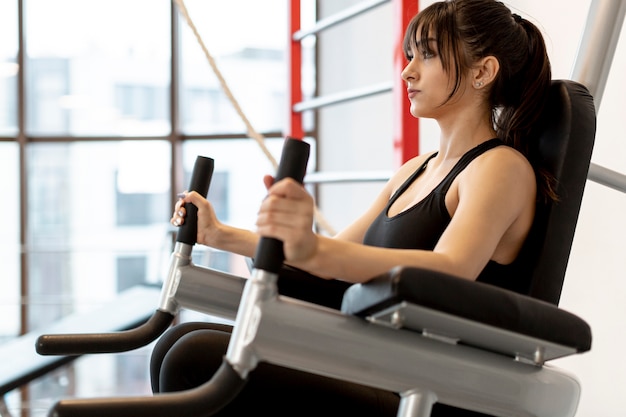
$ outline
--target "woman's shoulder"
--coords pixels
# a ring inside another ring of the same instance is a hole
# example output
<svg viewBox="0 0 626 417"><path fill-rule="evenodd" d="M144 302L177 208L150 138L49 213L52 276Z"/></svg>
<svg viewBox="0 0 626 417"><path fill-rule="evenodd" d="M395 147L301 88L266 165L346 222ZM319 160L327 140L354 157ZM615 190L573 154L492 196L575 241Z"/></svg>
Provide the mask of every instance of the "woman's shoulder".
<svg viewBox="0 0 626 417"><path fill-rule="evenodd" d="M485 152L467 167L463 176L469 183L485 185L495 182L511 184L512 189L517 189L521 187L530 186L534 187L536 184L535 172L531 164L525 156L519 151L509 146L497 146Z"/></svg>
<svg viewBox="0 0 626 417"><path fill-rule="evenodd" d="M507 171L513 171L520 170L533 172L533 167L529 161L519 150L507 145L500 146L497 146L484 153L481 165L486 169L495 167L499 168L503 168Z"/></svg>

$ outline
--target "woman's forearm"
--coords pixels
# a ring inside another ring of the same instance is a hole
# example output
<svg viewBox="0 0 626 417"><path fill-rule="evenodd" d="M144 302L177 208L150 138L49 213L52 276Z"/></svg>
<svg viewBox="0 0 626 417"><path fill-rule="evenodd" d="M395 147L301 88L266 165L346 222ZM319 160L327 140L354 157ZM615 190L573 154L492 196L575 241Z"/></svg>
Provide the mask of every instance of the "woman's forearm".
<svg viewBox="0 0 626 417"><path fill-rule="evenodd" d="M448 256L432 251L380 248L318 235L315 254L305 261L292 263L293 266L300 268L320 277L328 279L333 278L355 283L364 282L384 273L399 265L410 266L418 266L463 276L455 269L455 265Z"/></svg>
<svg viewBox="0 0 626 417"><path fill-rule="evenodd" d="M249 230L222 224L219 227L220 230L212 240L209 246L228 252L236 253L237 254L248 257L254 257L259 240L259 235Z"/></svg>

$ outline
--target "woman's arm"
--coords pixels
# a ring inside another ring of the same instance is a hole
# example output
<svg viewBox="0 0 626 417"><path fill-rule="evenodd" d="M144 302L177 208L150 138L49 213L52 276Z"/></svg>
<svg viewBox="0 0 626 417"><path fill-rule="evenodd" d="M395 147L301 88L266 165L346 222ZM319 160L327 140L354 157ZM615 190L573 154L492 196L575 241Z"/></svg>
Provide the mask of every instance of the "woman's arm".
<svg viewBox="0 0 626 417"><path fill-rule="evenodd" d="M221 223L217 218L210 202L197 192L193 191L184 194L183 198L177 201L171 221L172 224L179 226L184 223L186 214L184 206L185 203L190 203L196 206L198 210L197 215L198 220L197 235L197 243L244 256L250 257L254 256L259 239L259 235L249 230L238 228Z"/></svg>
<svg viewBox="0 0 626 417"><path fill-rule="evenodd" d="M288 179L278 182L270 188L268 196L262 204L257 221L258 231L261 235L277 238L283 241L287 263L322 277L336 278L352 282L363 282L398 265L422 267L452 274L474 280L487 263L503 244L508 252L517 254L531 224L535 197L535 182L533 170L523 157L509 148L501 147L480 157L480 163L471 165L457 178L456 185L448 192L446 203L451 210L452 220L433 251L406 249L391 249L366 246L351 240L334 239L316 235L312 232L313 199L302 186ZM349 233L353 237L363 233L363 222L357 221Z"/></svg>
<svg viewBox="0 0 626 417"><path fill-rule="evenodd" d="M217 218L211 204L206 198L195 192L183 193L182 198L177 201L171 220L172 225L180 226L184 223L186 214L184 206L185 203L193 203L198 209L198 229L197 242L204 245L249 257L253 257L256 251L256 247L259 241L259 235L252 231L229 226L220 222ZM349 226L333 237L337 239L361 243L366 231L373 220L383 208L395 188L410 174L411 164L407 163L388 181L367 211ZM273 176L266 175L263 180L268 191L273 183Z"/></svg>

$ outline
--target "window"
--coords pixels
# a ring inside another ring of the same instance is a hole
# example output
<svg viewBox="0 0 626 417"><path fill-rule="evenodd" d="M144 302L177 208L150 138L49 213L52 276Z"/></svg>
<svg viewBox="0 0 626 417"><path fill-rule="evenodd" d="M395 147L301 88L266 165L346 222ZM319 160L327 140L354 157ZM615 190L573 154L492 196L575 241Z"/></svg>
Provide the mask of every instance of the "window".
<svg viewBox="0 0 626 417"><path fill-rule="evenodd" d="M144 284L146 283L147 273L147 267L146 269L147 259L143 256L122 256L117 259L117 291L121 292L134 286Z"/></svg>
<svg viewBox="0 0 626 417"><path fill-rule="evenodd" d="M9 135L15 135L17 128L17 76L19 67L17 61L18 44L17 33L17 2L5 1L0 2L0 39L3 39L0 43L0 136Z"/></svg>
<svg viewBox="0 0 626 417"><path fill-rule="evenodd" d="M3 269L3 277L0 281L0 314L3 318L0 322L0 343L18 334L20 330L20 283L19 278L21 273L20 268L20 255L19 232L20 222L19 203L19 183L18 147L16 143L0 142L0 194L6 197L1 211L6 221L0 222L0 263ZM13 204L6 204L9 200Z"/></svg>
<svg viewBox="0 0 626 417"><path fill-rule="evenodd" d="M228 85L219 80L183 15L177 13L179 30L173 31L170 15L173 3L168 0L111 0L104 2L73 0L23 0L24 52L18 55L17 0L0 2L0 179L0 193L14 197L14 204L5 204L2 217L15 220L0 224L0 260L8 277L0 281L0 312L5 318L0 325L0 343L24 332L41 328L65 316L98 307L129 286L145 282L158 284L166 273L175 230L169 223L175 194L186 187L197 154L212 157L216 164L209 195L221 220L244 227L252 227L258 206L265 193L262 175L274 171L261 145L278 159L282 147L286 110L286 79L287 1L271 0L272 5L254 0L221 1L187 0L187 9ZM30 410L47 409L57 397L144 393L150 388L147 379L147 351L115 358L89 355L32 383L24 399L19 390L6 397L10 410L16 411L26 397ZM248 272L244 259L230 254L199 247L194 250L194 262L236 273ZM262 145L249 138L240 110L267 139ZM238 112L224 90L229 88L241 107ZM18 68L23 70L24 86L19 85ZM28 267L21 271L20 255Z"/></svg>

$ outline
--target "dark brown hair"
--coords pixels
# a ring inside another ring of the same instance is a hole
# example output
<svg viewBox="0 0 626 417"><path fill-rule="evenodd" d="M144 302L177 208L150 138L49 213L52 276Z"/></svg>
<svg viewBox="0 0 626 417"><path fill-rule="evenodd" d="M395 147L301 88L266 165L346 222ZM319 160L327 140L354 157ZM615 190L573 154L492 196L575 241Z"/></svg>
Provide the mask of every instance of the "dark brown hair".
<svg viewBox="0 0 626 417"><path fill-rule="evenodd" d="M536 169L540 197L557 200L554 188L554 179L540 168L540 161L533 161L532 140L546 102L551 80L551 68L542 34L534 24L512 12L502 2L494 0L448 0L432 4L416 15L407 27L403 47L406 55L410 56L415 49L432 54L432 43L423 40L433 38L444 70L454 79L454 85L449 99L458 91L462 79L478 60L486 56L493 56L499 61L500 69L489 90L489 99L492 112L492 122L499 138L525 155Z"/></svg>

